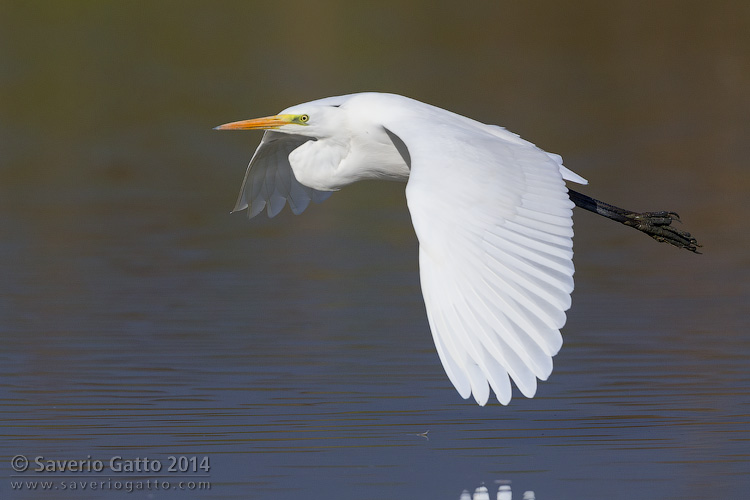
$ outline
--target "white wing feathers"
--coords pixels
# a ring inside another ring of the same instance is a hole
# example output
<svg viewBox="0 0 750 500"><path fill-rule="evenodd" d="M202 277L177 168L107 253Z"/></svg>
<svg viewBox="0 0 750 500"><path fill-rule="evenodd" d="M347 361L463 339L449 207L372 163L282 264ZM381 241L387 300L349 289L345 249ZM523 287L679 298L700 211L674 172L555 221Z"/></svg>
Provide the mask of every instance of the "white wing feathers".
<svg viewBox="0 0 750 500"><path fill-rule="evenodd" d="M573 289L572 204L568 196L565 180L586 184L586 180L564 167L560 157L546 152L500 127L488 125L399 96L380 94L358 94L322 100L317 103L349 110L350 116L358 117L347 125L360 127L365 135L385 128L410 170L406 191L407 201L419 243L420 278L430 327L440 359L450 380L465 399L472 395L481 406L487 403L492 389L501 404L508 404L512 395L510 378L525 396L534 397L538 379L545 380L553 370L552 358L562 346L561 328L565 322ZM248 209L251 218L267 207L269 217L276 216L288 200L294 214L302 213L311 201L321 202L332 193L309 188L296 181L288 155L311 138L267 130L250 163L235 210ZM364 152L359 166L378 173Z"/></svg>
<svg viewBox="0 0 750 500"><path fill-rule="evenodd" d="M248 166L239 197L233 211L238 211L249 207L248 215L251 219L267 206L268 217L274 217L282 210L287 201L294 214L301 214L312 201L319 203L328 198L333 193L313 189L300 184L294 176L288 157L291 152L312 138L270 131L266 131L262 140Z"/></svg>
<svg viewBox="0 0 750 500"><path fill-rule="evenodd" d="M507 404L511 398L510 377L526 397L534 396L538 379L545 380L552 372L552 357L560 350L562 339L559 330L564 325L573 287L572 238L572 208L563 179L586 181L563 167L558 156L549 154L499 128L478 124L462 128L440 126L440 116L431 120L405 120L387 126L405 142L411 156L411 172L406 191L408 204L420 245L420 276L429 322L440 359L452 383L465 399L472 395L481 406L487 403L491 387L500 403ZM425 130L425 122L437 125Z"/></svg>

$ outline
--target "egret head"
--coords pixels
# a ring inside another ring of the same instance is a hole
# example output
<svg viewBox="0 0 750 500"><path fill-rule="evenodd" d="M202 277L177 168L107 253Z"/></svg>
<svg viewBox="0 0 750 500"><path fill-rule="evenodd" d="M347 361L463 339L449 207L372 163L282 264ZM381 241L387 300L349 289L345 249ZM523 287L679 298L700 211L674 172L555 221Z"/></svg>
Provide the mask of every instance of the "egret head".
<svg viewBox="0 0 750 500"><path fill-rule="evenodd" d="M228 123L215 127L215 130L274 130L280 132L319 138L329 137L342 125L343 115L338 120L335 115L340 114L338 106L326 106L303 104L286 109L277 115Z"/></svg>

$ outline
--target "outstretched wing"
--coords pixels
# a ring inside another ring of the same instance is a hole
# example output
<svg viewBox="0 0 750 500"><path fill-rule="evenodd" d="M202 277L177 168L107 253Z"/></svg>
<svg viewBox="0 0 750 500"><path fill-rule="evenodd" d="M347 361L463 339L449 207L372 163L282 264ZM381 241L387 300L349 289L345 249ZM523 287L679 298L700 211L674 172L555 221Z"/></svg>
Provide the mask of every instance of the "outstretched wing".
<svg viewBox="0 0 750 500"><path fill-rule="evenodd" d="M570 295L573 289L572 212L573 204L568 197L563 177L586 182L562 166L559 157L547 153L506 131L466 119L462 124L455 115L432 107L421 119L400 120L384 124L407 146L411 160L411 173L406 189L407 201L420 246L419 254L421 283L431 330L442 364L455 387L465 399L472 395L481 406L487 402L491 387L500 403L507 404L511 398L510 376L525 396L534 397L538 379L545 380L552 371L552 358L563 344L560 329L566 321L565 311L571 306Z"/></svg>
<svg viewBox="0 0 750 500"><path fill-rule="evenodd" d="M319 203L328 198L333 193L313 189L300 184L295 177L288 159L290 153L295 149L311 139L310 137L299 136L271 131L266 131L248 166L239 196L233 212L249 208L248 215L251 219L267 206L268 217L274 217L282 210L287 201L294 214L301 214L312 201Z"/></svg>

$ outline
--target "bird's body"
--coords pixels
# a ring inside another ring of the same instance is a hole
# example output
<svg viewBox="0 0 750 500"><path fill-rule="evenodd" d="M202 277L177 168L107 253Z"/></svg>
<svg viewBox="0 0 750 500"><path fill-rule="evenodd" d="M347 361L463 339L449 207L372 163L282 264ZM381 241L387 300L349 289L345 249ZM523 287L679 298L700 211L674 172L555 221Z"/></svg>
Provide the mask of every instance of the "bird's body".
<svg viewBox="0 0 750 500"><path fill-rule="evenodd" d="M445 371L462 397L473 396L480 405L487 403L491 387L502 405L511 400L510 376L525 396L534 397L537 379L545 380L552 372L552 358L562 346L561 332L573 288L572 209L575 205L569 196L565 180L585 184L586 180L564 167L559 156L544 151L499 126L488 125L424 103L393 94L365 93L328 98L294 106L273 117L229 123L217 129L266 129L266 133L250 163L235 210L248 208L251 218L267 207L268 216L275 216L288 200L293 211L300 214L311 201L322 201L332 192L361 179L405 180L407 202L419 243L420 279L433 338Z"/></svg>

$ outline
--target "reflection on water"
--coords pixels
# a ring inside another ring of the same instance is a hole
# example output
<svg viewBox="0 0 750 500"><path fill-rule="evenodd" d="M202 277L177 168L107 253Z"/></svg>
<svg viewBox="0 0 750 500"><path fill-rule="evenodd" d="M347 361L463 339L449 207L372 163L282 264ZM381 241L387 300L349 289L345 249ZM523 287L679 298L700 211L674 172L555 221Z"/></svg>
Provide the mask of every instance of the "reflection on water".
<svg viewBox="0 0 750 500"><path fill-rule="evenodd" d="M490 494L495 492L484 485L475 489L472 495L467 489L463 491L458 500L489 500L493 498ZM497 488L496 497L495 495L496 500L512 500L512 493L510 484L500 484ZM527 490L529 491L524 491L521 498L524 500L535 500L535 495L533 491ZM497 481L500 483L509 483L509 481Z"/></svg>
<svg viewBox="0 0 750 500"><path fill-rule="evenodd" d="M515 491L533 491L540 498L743 498L750 473L750 379L748 221L747 87L748 8L638 6L629 1L570 7L557 2L480 7L403 2L386 9L353 2L331 10L294 3L143 4L71 3L45 5L21 3L0 6L0 96L0 341L0 498L39 498L39 492L11 490L10 476L37 480L34 470L14 473L9 462L16 454L64 459L210 457L211 498L449 498L484 483L490 497L508 485L489 481L512 477ZM272 221L229 214L257 136L213 134L210 127L227 119L271 114L294 102L370 89L395 91L505 126L566 157L566 164L592 181L587 193L630 209L676 209L705 247L701 257L675 250L585 213L576 213L576 291L554 372L532 401L517 396L511 405L480 408L459 398L445 376L431 342L418 282L416 245L401 185L372 183L348 188L296 218L285 212ZM57 490L54 498L101 498L101 492ZM96 474L91 480L123 480L123 473ZM172 498L206 498L199 491L179 491Z"/></svg>

